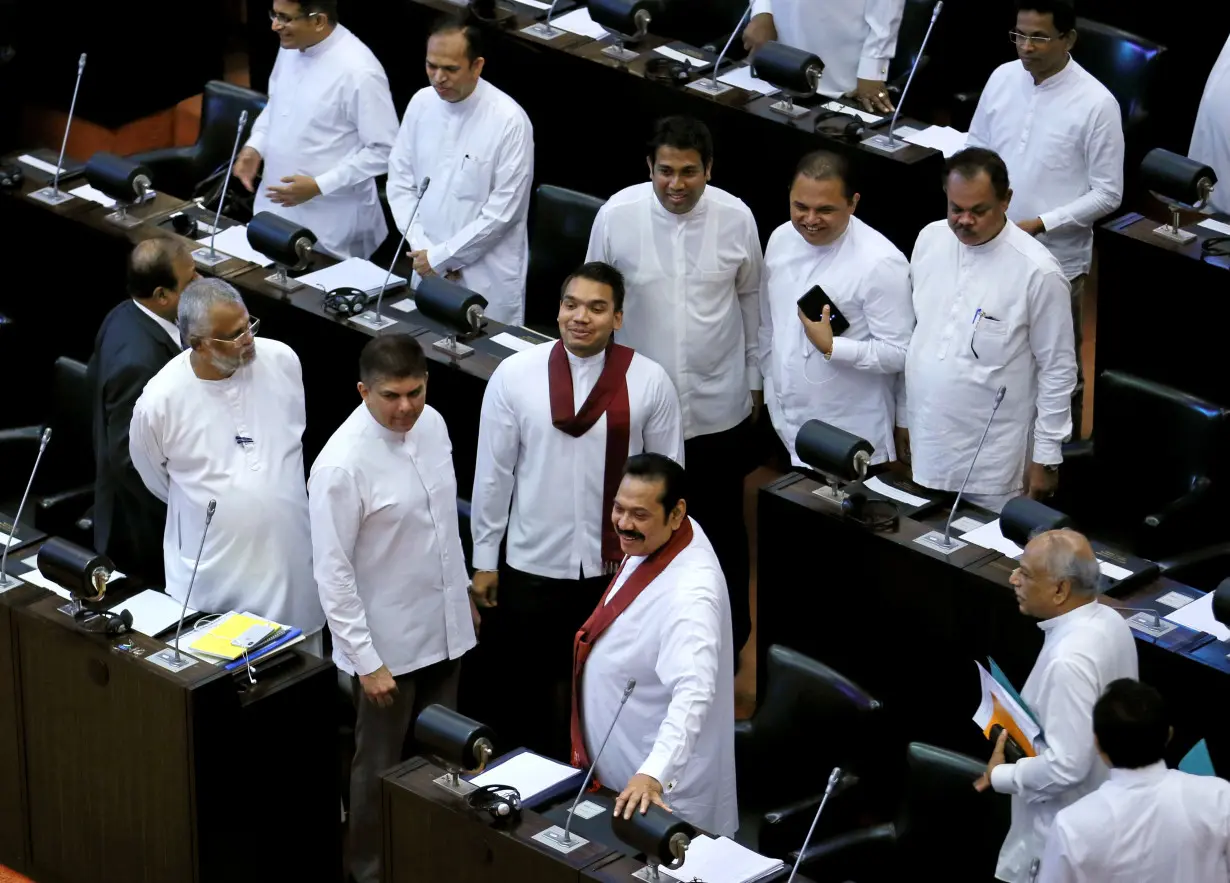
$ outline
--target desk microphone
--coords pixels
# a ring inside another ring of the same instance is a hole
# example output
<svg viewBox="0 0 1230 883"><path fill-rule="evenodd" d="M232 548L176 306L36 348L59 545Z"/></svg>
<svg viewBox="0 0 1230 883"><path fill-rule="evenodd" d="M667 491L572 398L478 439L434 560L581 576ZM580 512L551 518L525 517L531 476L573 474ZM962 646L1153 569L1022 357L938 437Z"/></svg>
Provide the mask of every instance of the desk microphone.
<svg viewBox="0 0 1230 883"><path fill-rule="evenodd" d="M244 108L241 112L238 122L238 128L231 158L228 165L216 212L208 250L200 248L193 252L193 258L209 268L230 259L230 255L225 255L219 260L214 245L221 214L229 186L240 145L248 119L248 110Z"/></svg>
<svg viewBox="0 0 1230 883"><path fill-rule="evenodd" d="M87 54L83 52L79 58L77 76L71 101L59 156L51 187L45 187L30 194L34 198L51 205L58 205L72 198L71 194L64 194L60 192L59 185L67 144L75 111L75 106L87 59Z"/></svg>
<svg viewBox="0 0 1230 883"><path fill-rule="evenodd" d="M183 603L174 641L176 661L182 660L179 645L179 641L188 603L198 570L205 540L208 530L216 509L216 499L211 499L208 504L205 523L202 533L201 539L185 599Z"/></svg>
<svg viewBox="0 0 1230 883"><path fill-rule="evenodd" d="M1006 386L1000 386L996 393L992 410L966 475L959 489L944 530L943 543L946 547L951 546L951 538L950 534L952 522L977 459L985 443L992 422L996 413L1006 394Z"/></svg>
<svg viewBox="0 0 1230 883"><path fill-rule="evenodd" d="M834 767L830 775L821 801L788 879L786 883L793 883L799 867L809 845L821 814L830 797L839 789L855 784L858 780L857 776L845 772L839 767Z"/></svg>
<svg viewBox="0 0 1230 883"><path fill-rule="evenodd" d="M19 529L20 519L43 455L51 436L51 427L46 427L41 435L38 453L24 493L13 521L13 534L5 546L0 564L0 589L6 590L18 584L19 580L9 578L7 571L7 560L9 549L17 540L17 533Z"/></svg>
<svg viewBox="0 0 1230 883"><path fill-rule="evenodd" d="M887 134L879 134L867 139L863 142L874 148L889 152L895 152L906 144L898 142L895 136L895 131L901 110L916 72L920 66L935 23L943 6L943 0L938 0L935 6L926 32L910 71L899 101L897 102Z"/></svg>
<svg viewBox="0 0 1230 883"><path fill-rule="evenodd" d="M690 87L700 89L714 95L720 94L733 87L718 83L719 69L725 57L733 42L750 19L755 0L751 0L740 19L714 63L712 74L708 81L701 80Z"/></svg>
<svg viewBox="0 0 1230 883"><path fill-rule="evenodd" d="M403 248L408 237L409 230L413 224L431 180L429 176L425 176L418 185L416 193L416 203L401 236L380 291L377 296L374 317L362 314L351 319L375 330L380 330L388 325L395 324L393 319L384 319L381 314L383 296L393 274L397 260L401 257Z"/></svg>

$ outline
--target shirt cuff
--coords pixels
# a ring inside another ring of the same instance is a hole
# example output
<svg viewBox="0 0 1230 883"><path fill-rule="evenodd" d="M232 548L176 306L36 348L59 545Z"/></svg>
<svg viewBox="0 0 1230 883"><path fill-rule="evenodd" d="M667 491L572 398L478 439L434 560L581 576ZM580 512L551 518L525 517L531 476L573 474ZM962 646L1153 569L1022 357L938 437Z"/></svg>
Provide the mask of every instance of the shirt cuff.
<svg viewBox="0 0 1230 883"><path fill-rule="evenodd" d="M335 191L341 186L340 174L336 169L332 169L314 178L321 195L327 195Z"/></svg>
<svg viewBox="0 0 1230 883"><path fill-rule="evenodd" d="M655 749L636 772L639 774L651 776L662 785L664 793L669 793L672 785L665 780L669 762L667 750Z"/></svg>
<svg viewBox="0 0 1230 883"><path fill-rule="evenodd" d="M474 544L472 555L472 565L475 570L494 571L498 570L499 550L498 542L492 546Z"/></svg>
<svg viewBox="0 0 1230 883"><path fill-rule="evenodd" d="M1032 462L1042 465L1058 465L1062 463L1062 443L1055 441L1043 441L1035 438Z"/></svg>
<svg viewBox="0 0 1230 883"><path fill-rule="evenodd" d="M1016 794L1015 769L1016 763L1003 763L998 765L991 770L990 781L993 792L1004 794Z"/></svg>
<svg viewBox="0 0 1230 883"><path fill-rule="evenodd" d="M861 57L857 74L858 79L886 82L889 65L891 59L871 57Z"/></svg>
<svg viewBox="0 0 1230 883"><path fill-rule="evenodd" d="M1043 225L1045 232L1051 232L1066 225L1070 218L1063 213L1056 211L1050 211L1038 216Z"/></svg>
<svg viewBox="0 0 1230 883"><path fill-rule="evenodd" d="M829 362L845 363L852 362L856 359L858 349L857 342L845 339L836 335L833 340Z"/></svg>
<svg viewBox="0 0 1230 883"><path fill-rule="evenodd" d="M765 14L772 14L772 9L771 0L753 0L752 7L752 15Z"/></svg>
<svg viewBox="0 0 1230 883"><path fill-rule="evenodd" d="M264 146L265 138L263 133L259 133L253 132L244 146L251 148L264 157Z"/></svg>
<svg viewBox="0 0 1230 883"><path fill-rule="evenodd" d="M358 675L370 675L381 667L383 663L379 655L375 650L369 638L356 652L346 654Z"/></svg>
<svg viewBox="0 0 1230 883"><path fill-rule="evenodd" d="M752 391L763 391L763 378L760 370L757 365L748 365L747 370L748 388Z"/></svg>

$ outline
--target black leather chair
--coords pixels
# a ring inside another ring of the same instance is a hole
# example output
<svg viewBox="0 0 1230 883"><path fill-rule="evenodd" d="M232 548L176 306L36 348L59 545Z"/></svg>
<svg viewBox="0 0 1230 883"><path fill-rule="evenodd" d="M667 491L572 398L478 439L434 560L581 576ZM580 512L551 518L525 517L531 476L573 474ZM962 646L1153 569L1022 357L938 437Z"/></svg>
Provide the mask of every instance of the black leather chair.
<svg viewBox="0 0 1230 883"><path fill-rule="evenodd" d="M977 792L971 785L985 770L986 762L919 742L908 745L905 793L894 820L832 837L814 839L804 854L800 870L817 883L852 880L867 883L933 878L954 881L992 881L999 850L1010 825L1011 809L1009 797L991 792Z"/></svg>
<svg viewBox="0 0 1230 883"><path fill-rule="evenodd" d="M1121 107L1126 138L1133 139L1144 130L1150 116L1150 109L1154 99L1159 68L1167 48L1155 42L1101 22L1077 18L1078 38L1072 50L1072 57L1109 90ZM1129 169L1139 165L1128 163Z"/></svg>
<svg viewBox="0 0 1230 883"><path fill-rule="evenodd" d="M19 501L37 454L40 438L45 427L51 427L52 435L33 485L23 518L23 522L31 522L41 531L71 540L89 548L93 547L92 520L89 516L94 494L94 457L92 449L92 401L84 364L61 356L55 363L51 382L50 413L46 424L0 430L0 455L9 466L3 484L3 499Z"/></svg>
<svg viewBox="0 0 1230 883"><path fill-rule="evenodd" d="M892 729L885 722L881 703L849 679L801 653L776 644L768 649L765 693L752 720L735 723L736 772L740 825L736 840L764 854L781 858L801 846L833 766L858 775L862 781L853 789L830 801L821 820L821 831L847 830L865 819L868 806L876 804L877 774L886 768L885 758L901 756L886 744Z"/></svg>
<svg viewBox="0 0 1230 883"><path fill-rule="evenodd" d="M560 290L565 279L584 262L594 218L605 200L565 188L544 184L536 188L535 195L526 292L525 323L527 327L558 337L557 320Z"/></svg>
<svg viewBox="0 0 1230 883"><path fill-rule="evenodd" d="M237 121L245 108L250 116L244 136L245 141L257 117L267 104L267 95L219 80L206 83L202 105L200 134L196 143L190 146L158 149L134 155L131 159L150 168L155 186L158 190L186 198L194 194L201 183L227 165L234 147Z"/></svg>
<svg viewBox="0 0 1230 883"><path fill-rule="evenodd" d="M1084 531L1147 559L1161 561L1230 539L1230 521L1225 520L1225 507L1230 498L1227 488L1227 453L1230 449L1230 410L1163 384L1115 370L1105 370L1096 380L1094 432L1090 440L1065 446L1059 493L1049 505L1072 516Z"/></svg>
<svg viewBox="0 0 1230 883"><path fill-rule="evenodd" d="M887 74L888 89L894 103L899 102L911 69L922 48L922 43L929 27L936 0L905 0L894 57L890 61ZM916 118L928 119L934 102L934 94L927 73L931 56L939 46L937 41L928 44L928 53L920 59L914 83L910 88L909 113Z"/></svg>

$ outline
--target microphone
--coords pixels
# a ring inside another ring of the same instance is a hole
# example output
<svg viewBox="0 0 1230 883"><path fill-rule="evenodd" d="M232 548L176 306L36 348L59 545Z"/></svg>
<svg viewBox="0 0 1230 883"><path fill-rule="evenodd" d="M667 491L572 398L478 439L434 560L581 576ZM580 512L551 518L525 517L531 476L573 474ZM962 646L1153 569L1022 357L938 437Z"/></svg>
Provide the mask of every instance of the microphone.
<svg viewBox="0 0 1230 883"><path fill-rule="evenodd" d="M943 541L946 547L951 546L951 525L967 484L971 476L974 466L986 440L991 424L998 409L1004 398L1006 391L1006 386L1000 386L996 393L992 410L966 475L960 487L946 523Z"/></svg>
<svg viewBox="0 0 1230 883"><path fill-rule="evenodd" d="M797 874L799 867L809 845L821 814L830 797L841 787L845 787L857 783L858 777L852 774L844 773L840 767L834 767L830 775L822 798L805 839L796 859L787 883L793 883Z"/></svg>
<svg viewBox="0 0 1230 883"><path fill-rule="evenodd" d="M71 194L61 193L59 185L68 140L75 111L75 106L87 59L87 54L83 52L79 58L77 76L71 101L58 161L52 185L30 193L30 197L37 200L53 206L58 205L73 198Z"/></svg>
<svg viewBox="0 0 1230 883"><path fill-rule="evenodd" d="M895 152L905 146L905 142L898 142L895 136L895 131L901 110L908 93L909 88L922 60L934 26L943 6L943 0L938 0L935 6L926 32L918 53L911 68L904 88L894 111L887 135L881 134L875 135L862 142L868 146L889 153Z"/></svg>
<svg viewBox="0 0 1230 883"><path fill-rule="evenodd" d="M390 325L395 324L395 320L382 317L381 313L383 295L393 274L396 263L402 253L403 248L407 239L409 230L413 224L431 180L429 176L425 176L418 185L416 203L401 236L384 281L378 294L374 316L365 313L352 317L350 320L378 331Z"/></svg>
<svg viewBox="0 0 1230 883"><path fill-rule="evenodd" d="M534 836L534 838L563 852L570 852L589 842L586 838L572 837L570 830L577 806L583 797L595 772L597 764L603 754L622 711L636 686L636 678L629 678L627 682L619 705L606 735L587 771L581 787L569 811L565 827L554 826Z"/></svg>
<svg viewBox="0 0 1230 883"><path fill-rule="evenodd" d="M548 10L544 21L536 23L523 29L522 32L529 34L541 40L552 40L561 35L562 31L553 27L551 23L552 17L558 0L552 0Z"/></svg>
<svg viewBox="0 0 1230 883"><path fill-rule="evenodd" d="M211 499L207 505L206 518L196 558L178 623L174 641L176 662L183 661L180 653L179 642L188 603L198 570L204 544L208 530L216 509L216 499Z"/></svg>
<svg viewBox="0 0 1230 883"><path fill-rule="evenodd" d="M734 87L721 83L717 79L721 65L734 40L749 20L755 0L751 0L715 62L710 79L701 79L689 84L688 88L694 88L712 95L719 95Z"/></svg>
<svg viewBox="0 0 1230 883"><path fill-rule="evenodd" d="M223 254L220 258L215 250L215 241L223 205L227 194L234 166L248 118L248 110L244 109L240 114L236 136L231 158L225 176L214 221L208 249L203 247L196 249L193 253L193 257L196 262L204 267L211 268L230 259L230 255Z"/></svg>
<svg viewBox="0 0 1230 883"><path fill-rule="evenodd" d="M17 542L17 536L21 515L28 498L34 479L51 436L51 427L46 427L41 435L39 447L34 466L30 474L26 488L13 521L13 535L5 546L0 564L0 589L8 590L21 582L14 578L10 578L7 571L7 559L10 547Z"/></svg>

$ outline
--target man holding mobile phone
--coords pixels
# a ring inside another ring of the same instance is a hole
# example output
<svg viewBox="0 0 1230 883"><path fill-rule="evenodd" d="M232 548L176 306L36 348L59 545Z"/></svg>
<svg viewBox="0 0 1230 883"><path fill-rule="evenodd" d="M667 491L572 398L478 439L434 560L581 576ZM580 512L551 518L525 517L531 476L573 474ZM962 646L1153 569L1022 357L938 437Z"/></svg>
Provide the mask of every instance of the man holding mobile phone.
<svg viewBox="0 0 1230 883"><path fill-rule="evenodd" d="M909 265L904 255L884 236L854 216L860 197L851 183L847 162L835 154L820 151L808 154L799 162L790 189L790 220L775 230L767 245L761 301L760 354L767 406L772 424L796 467L804 465L795 452L795 439L802 424L815 417L868 440L875 448L872 465L897 459L894 430L896 380L903 370L915 319L911 297Z"/></svg>

